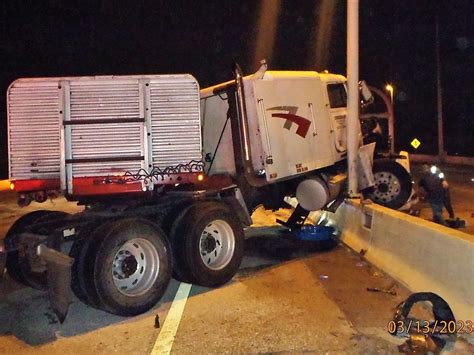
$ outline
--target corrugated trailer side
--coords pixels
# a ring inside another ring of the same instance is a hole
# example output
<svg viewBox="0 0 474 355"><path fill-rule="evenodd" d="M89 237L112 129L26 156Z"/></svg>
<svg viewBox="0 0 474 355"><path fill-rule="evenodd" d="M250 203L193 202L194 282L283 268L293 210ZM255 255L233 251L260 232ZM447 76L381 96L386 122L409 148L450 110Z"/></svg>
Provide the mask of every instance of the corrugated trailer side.
<svg viewBox="0 0 474 355"><path fill-rule="evenodd" d="M10 179L15 181L15 185L18 190L30 189L34 190L59 188L61 147L60 140L60 122L59 118L60 106L60 93L57 80L36 80L20 79L11 84L7 93L9 172Z"/></svg>
<svg viewBox="0 0 474 355"><path fill-rule="evenodd" d="M14 182L16 191L29 191L61 189L71 196L97 195L153 190L154 185L192 182L201 171L201 134L199 106L199 85L191 75L148 75L142 76L82 77L72 78L19 79L10 86L7 97L8 107L10 178Z"/></svg>

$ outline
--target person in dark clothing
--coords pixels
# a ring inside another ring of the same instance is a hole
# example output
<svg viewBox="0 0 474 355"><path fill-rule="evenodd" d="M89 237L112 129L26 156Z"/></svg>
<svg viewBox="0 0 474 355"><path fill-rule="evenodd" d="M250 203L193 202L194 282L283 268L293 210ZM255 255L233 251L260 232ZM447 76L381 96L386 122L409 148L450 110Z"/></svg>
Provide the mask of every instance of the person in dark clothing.
<svg viewBox="0 0 474 355"><path fill-rule="evenodd" d="M451 219L455 219L455 215L451 202L451 200L449 188L448 186L445 190L445 193L443 201L444 206L446 209L449 215L450 220Z"/></svg>
<svg viewBox="0 0 474 355"><path fill-rule="evenodd" d="M430 167L430 172L438 176L438 178L442 180L442 185L444 189L444 193L443 204L447 211L450 219L455 219L454 209L453 208L451 202L451 198L449 189L449 185L446 179L444 174L438 167L434 166Z"/></svg>
<svg viewBox="0 0 474 355"><path fill-rule="evenodd" d="M442 216L443 205L446 208L451 218L454 218L454 211L451 204L448 183L444 178L444 174L435 166L429 167L426 163L422 167L422 177L419 184L421 195L425 195L426 199L430 204L433 214L433 222L445 225L445 222Z"/></svg>

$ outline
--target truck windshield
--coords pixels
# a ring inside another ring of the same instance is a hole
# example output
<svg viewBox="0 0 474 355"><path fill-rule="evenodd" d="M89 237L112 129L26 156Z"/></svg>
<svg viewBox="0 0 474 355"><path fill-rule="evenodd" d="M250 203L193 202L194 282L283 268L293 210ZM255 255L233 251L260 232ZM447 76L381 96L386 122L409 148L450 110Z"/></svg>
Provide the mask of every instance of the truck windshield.
<svg viewBox="0 0 474 355"><path fill-rule="evenodd" d="M328 94L330 105L331 108L335 108L346 107L347 103L347 95L346 90L344 84L340 83L341 84L328 84L327 86Z"/></svg>

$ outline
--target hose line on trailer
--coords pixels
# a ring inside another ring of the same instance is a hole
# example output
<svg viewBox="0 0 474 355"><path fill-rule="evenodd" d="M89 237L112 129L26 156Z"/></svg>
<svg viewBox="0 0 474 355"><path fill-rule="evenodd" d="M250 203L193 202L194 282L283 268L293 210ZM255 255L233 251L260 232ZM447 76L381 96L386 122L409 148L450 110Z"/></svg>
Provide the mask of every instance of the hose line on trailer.
<svg viewBox="0 0 474 355"><path fill-rule="evenodd" d="M184 164L180 164L173 166L169 166L162 169L162 168L156 166L149 172L144 169L140 169L135 173L129 171L125 172L123 182L132 181L144 180L145 181L159 180L164 181L166 176L173 174L192 173L196 173L203 172L204 168L204 162L196 160L192 160L188 163Z"/></svg>

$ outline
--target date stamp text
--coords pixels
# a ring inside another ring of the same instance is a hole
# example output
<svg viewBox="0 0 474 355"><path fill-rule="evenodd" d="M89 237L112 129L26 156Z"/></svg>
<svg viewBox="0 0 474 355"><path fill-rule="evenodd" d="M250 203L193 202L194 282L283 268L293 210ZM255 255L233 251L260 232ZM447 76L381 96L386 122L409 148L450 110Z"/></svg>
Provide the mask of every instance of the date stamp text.
<svg viewBox="0 0 474 355"><path fill-rule="evenodd" d="M474 333L474 322L471 320L444 321L446 320L436 321L419 320L399 321L392 320L388 322L387 326L389 333L393 334L400 333L434 334L444 334L448 335L459 334L470 334Z"/></svg>

